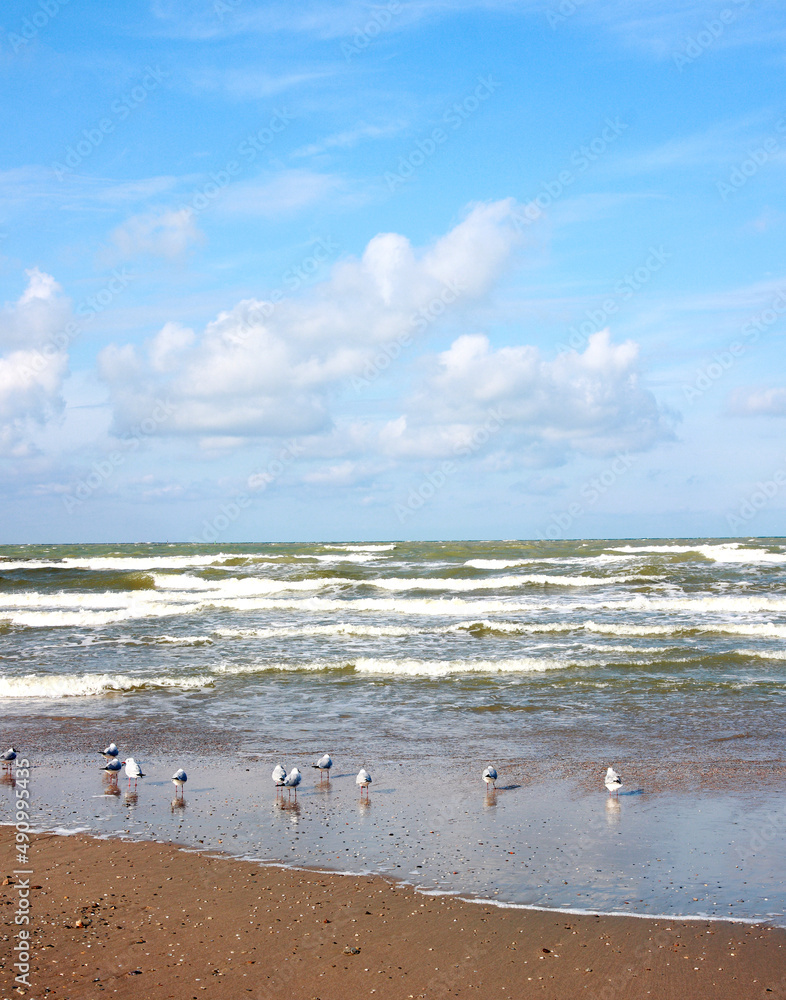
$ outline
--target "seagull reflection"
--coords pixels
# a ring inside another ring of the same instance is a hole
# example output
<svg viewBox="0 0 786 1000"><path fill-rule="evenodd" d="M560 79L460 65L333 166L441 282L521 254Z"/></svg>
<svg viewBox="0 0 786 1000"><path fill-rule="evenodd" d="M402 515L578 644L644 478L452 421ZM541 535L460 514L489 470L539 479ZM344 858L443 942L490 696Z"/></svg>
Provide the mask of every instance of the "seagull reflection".
<svg viewBox="0 0 786 1000"><path fill-rule="evenodd" d="M16 780L14 776L11 772L7 772L0 775L0 784L8 786L13 789L16 787Z"/></svg>
<svg viewBox="0 0 786 1000"><path fill-rule="evenodd" d="M173 814L177 810L181 810L185 809L186 805L186 800L181 796L176 794L175 798L171 802L171 811Z"/></svg>
<svg viewBox="0 0 786 1000"><path fill-rule="evenodd" d="M362 816L368 814L371 808L371 803L369 797L361 797L357 803L357 810L359 815Z"/></svg>
<svg viewBox="0 0 786 1000"><path fill-rule="evenodd" d="M289 821L296 825L299 821L301 810L300 803L296 800L291 800L280 798L275 801L274 808L288 814Z"/></svg>
<svg viewBox="0 0 786 1000"><path fill-rule="evenodd" d="M103 792L103 796L113 796L117 797L121 795L121 791L118 785L114 782L109 781L106 785Z"/></svg>
<svg viewBox="0 0 786 1000"><path fill-rule="evenodd" d="M486 792L484 799L484 807L497 807L497 788L489 787Z"/></svg>
<svg viewBox="0 0 786 1000"><path fill-rule="evenodd" d="M621 815L621 804L616 796L609 796L606 801L605 809L606 813L606 821L609 826L615 826L620 823Z"/></svg>
<svg viewBox="0 0 786 1000"><path fill-rule="evenodd" d="M136 790L130 791L126 791L124 798L124 803L127 807L134 808L138 803L138 794Z"/></svg>

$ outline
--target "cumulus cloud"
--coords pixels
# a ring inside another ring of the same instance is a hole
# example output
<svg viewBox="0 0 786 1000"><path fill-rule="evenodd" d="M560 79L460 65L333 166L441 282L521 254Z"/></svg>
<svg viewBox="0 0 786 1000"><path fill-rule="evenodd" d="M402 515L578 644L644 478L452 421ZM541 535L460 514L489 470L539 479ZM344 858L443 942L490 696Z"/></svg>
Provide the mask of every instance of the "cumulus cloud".
<svg viewBox="0 0 786 1000"><path fill-rule="evenodd" d="M245 300L213 319L199 335L169 322L144 349L113 345L100 355L100 372L111 388L118 428L143 418L163 399L170 401L171 417L159 427L160 432L223 438L325 433L331 427L330 394L353 377L362 376L379 351L416 340L442 315L486 294L504 269L518 238L513 220L514 200L475 205L451 231L424 249L417 251L403 235L386 233L374 236L359 259L345 259L333 266L330 278L297 298L277 294L271 301Z"/></svg>
<svg viewBox="0 0 786 1000"><path fill-rule="evenodd" d="M68 364L66 349L68 341L62 332L71 315L69 302L61 295L61 289L52 276L34 268L27 271L28 285L16 303L6 304L0 311L0 455L23 456L32 452L31 434L63 409L61 390Z"/></svg>
<svg viewBox="0 0 786 1000"><path fill-rule="evenodd" d="M638 346L632 341L614 344L607 329L591 336L584 352L568 351L548 361L535 346L527 345L493 348L485 334L463 335L435 359L434 370L420 393L411 401L406 414L388 423L379 436L382 450L397 456L437 457L474 450L480 428L492 427L498 441L533 464L559 464L570 451L598 457L622 449L640 450L671 436L664 416L652 394L641 385L638 369Z"/></svg>

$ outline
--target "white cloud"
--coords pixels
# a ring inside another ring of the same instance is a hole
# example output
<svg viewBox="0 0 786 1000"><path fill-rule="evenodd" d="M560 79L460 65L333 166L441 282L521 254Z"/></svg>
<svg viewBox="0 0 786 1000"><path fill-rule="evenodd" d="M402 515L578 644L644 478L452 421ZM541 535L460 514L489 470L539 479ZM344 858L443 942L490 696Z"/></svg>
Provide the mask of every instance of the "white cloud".
<svg viewBox="0 0 786 1000"><path fill-rule="evenodd" d="M466 299L478 299L491 288L505 266L518 238L511 217L515 204L511 199L475 206L456 227L425 250L418 253L404 236L388 233L373 237L361 258L337 262L328 280L314 286L300 298L283 298L275 302L248 300L221 314L196 337L174 324L167 324L142 353L131 347L111 346L100 357L101 374L111 386L119 428L145 418L160 400L171 400L172 417L161 424L159 431L219 438L313 434L327 431L332 424L330 397L337 387L361 373L379 350L429 329L432 321Z"/></svg>
<svg viewBox="0 0 786 1000"><path fill-rule="evenodd" d="M271 178L257 178L232 184L221 196L218 207L221 212L245 216L272 217L298 211L323 199L343 186L343 182L337 176L299 169L293 169L282 172Z"/></svg>
<svg viewBox="0 0 786 1000"><path fill-rule="evenodd" d="M34 268L27 271L28 285L17 302L5 305L0 312L0 454L18 456L30 454L33 449L32 438L35 430L61 411L63 406L61 391L68 364L66 349L68 340L63 330L71 315L69 303L61 294L61 288L50 275Z"/></svg>
<svg viewBox="0 0 786 1000"><path fill-rule="evenodd" d="M190 209L185 208L177 210L162 210L143 213L131 217L112 232L111 239L125 260L140 255L150 255L173 259L181 256L194 245L203 242L204 237L195 224L193 213Z"/></svg>
<svg viewBox="0 0 786 1000"><path fill-rule="evenodd" d="M732 394L730 402L730 409L733 414L744 416L786 416L786 387L765 387L763 388L742 388L737 390Z"/></svg>
<svg viewBox="0 0 786 1000"><path fill-rule="evenodd" d="M641 386L638 370L638 346L632 341L614 345L607 329L591 336L584 352L569 351L547 361L535 346L525 345L493 349L486 335L461 335L436 360L435 370L420 393L411 402L407 414L388 424L379 436L382 449L391 455L435 458L475 451L480 428L491 427L497 448L502 446L531 464L559 464L570 451L594 456L609 454L622 449L642 449L671 436L667 423L652 394Z"/></svg>

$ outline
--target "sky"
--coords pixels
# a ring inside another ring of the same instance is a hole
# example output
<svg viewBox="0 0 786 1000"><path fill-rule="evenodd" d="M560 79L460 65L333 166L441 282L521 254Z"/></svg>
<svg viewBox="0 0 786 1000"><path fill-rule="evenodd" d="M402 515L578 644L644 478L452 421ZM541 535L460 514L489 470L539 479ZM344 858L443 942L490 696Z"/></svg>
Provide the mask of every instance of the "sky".
<svg viewBox="0 0 786 1000"><path fill-rule="evenodd" d="M0 542L287 541L783 535L786 510L786 258L786 203L786 32L778 3L752 0L287 0L133 0L111 6L91 0L21 0L2 12L0 134Z"/></svg>

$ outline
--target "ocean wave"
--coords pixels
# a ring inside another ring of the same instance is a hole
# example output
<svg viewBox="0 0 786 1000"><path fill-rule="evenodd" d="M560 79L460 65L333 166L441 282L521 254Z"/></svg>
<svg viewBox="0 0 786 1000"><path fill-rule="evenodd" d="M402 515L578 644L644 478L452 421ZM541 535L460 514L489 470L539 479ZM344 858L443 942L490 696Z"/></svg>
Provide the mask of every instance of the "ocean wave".
<svg viewBox="0 0 786 1000"><path fill-rule="evenodd" d="M512 559L508 560L500 559L472 559L465 561L464 566L479 569L492 569L490 570L511 568L536 562L548 561L548 556L542 559Z"/></svg>
<svg viewBox="0 0 786 1000"><path fill-rule="evenodd" d="M217 629L214 634L229 638L271 638L309 636L339 636L343 635L365 637L401 637L420 633L424 630L409 627L387 626L380 626L346 623L337 623L326 625L296 626L277 626L249 629Z"/></svg>
<svg viewBox="0 0 786 1000"><path fill-rule="evenodd" d="M744 548L738 542L718 544L674 545L622 546L611 549L615 552L633 555L642 554L685 554L695 552L707 559L721 563L772 563L781 564L786 563L786 553L774 553L758 548Z"/></svg>
<svg viewBox="0 0 786 1000"><path fill-rule="evenodd" d="M304 560L314 560L326 564L331 563L333 564L343 562L362 564L373 561L377 558L371 554L352 553L341 555L337 553L336 555L312 554L295 555L294 558Z"/></svg>
<svg viewBox="0 0 786 1000"><path fill-rule="evenodd" d="M38 559L22 560L0 560L0 571L15 569L67 569L129 571L152 571L162 569L186 569L195 567L220 565L227 560L245 559L253 561L263 557L257 554L236 554L219 552L211 555L159 556L65 557L55 560ZM265 554L263 558L276 558Z"/></svg>
<svg viewBox="0 0 786 1000"><path fill-rule="evenodd" d="M215 678L209 675L194 677L111 675L113 674L52 675L29 674L24 676L0 678L0 698L12 699L31 698L54 698L99 696L107 694L154 688L177 688L185 690L199 688L214 683Z"/></svg>
<svg viewBox="0 0 786 1000"><path fill-rule="evenodd" d="M577 664L573 661L553 658L538 658L532 657L492 660L442 660L366 658L362 657L344 661L324 660L261 663L257 664L222 664L214 668L216 673L233 676L280 671L290 672L309 671L354 671L361 674L375 674L399 676L438 677L465 673L541 673L551 670L564 669Z"/></svg>
<svg viewBox="0 0 786 1000"><path fill-rule="evenodd" d="M347 543L345 544L325 544L323 548L351 552L381 552L394 550L396 547L396 543L390 543L378 544L374 543L364 544Z"/></svg>
<svg viewBox="0 0 786 1000"><path fill-rule="evenodd" d="M586 587L626 582L628 578L614 577L597 577L530 574L522 575L476 579L424 578L377 578L359 582L381 589L395 591L418 590L453 590L459 592L486 589L506 589L523 587L528 585L543 586Z"/></svg>

